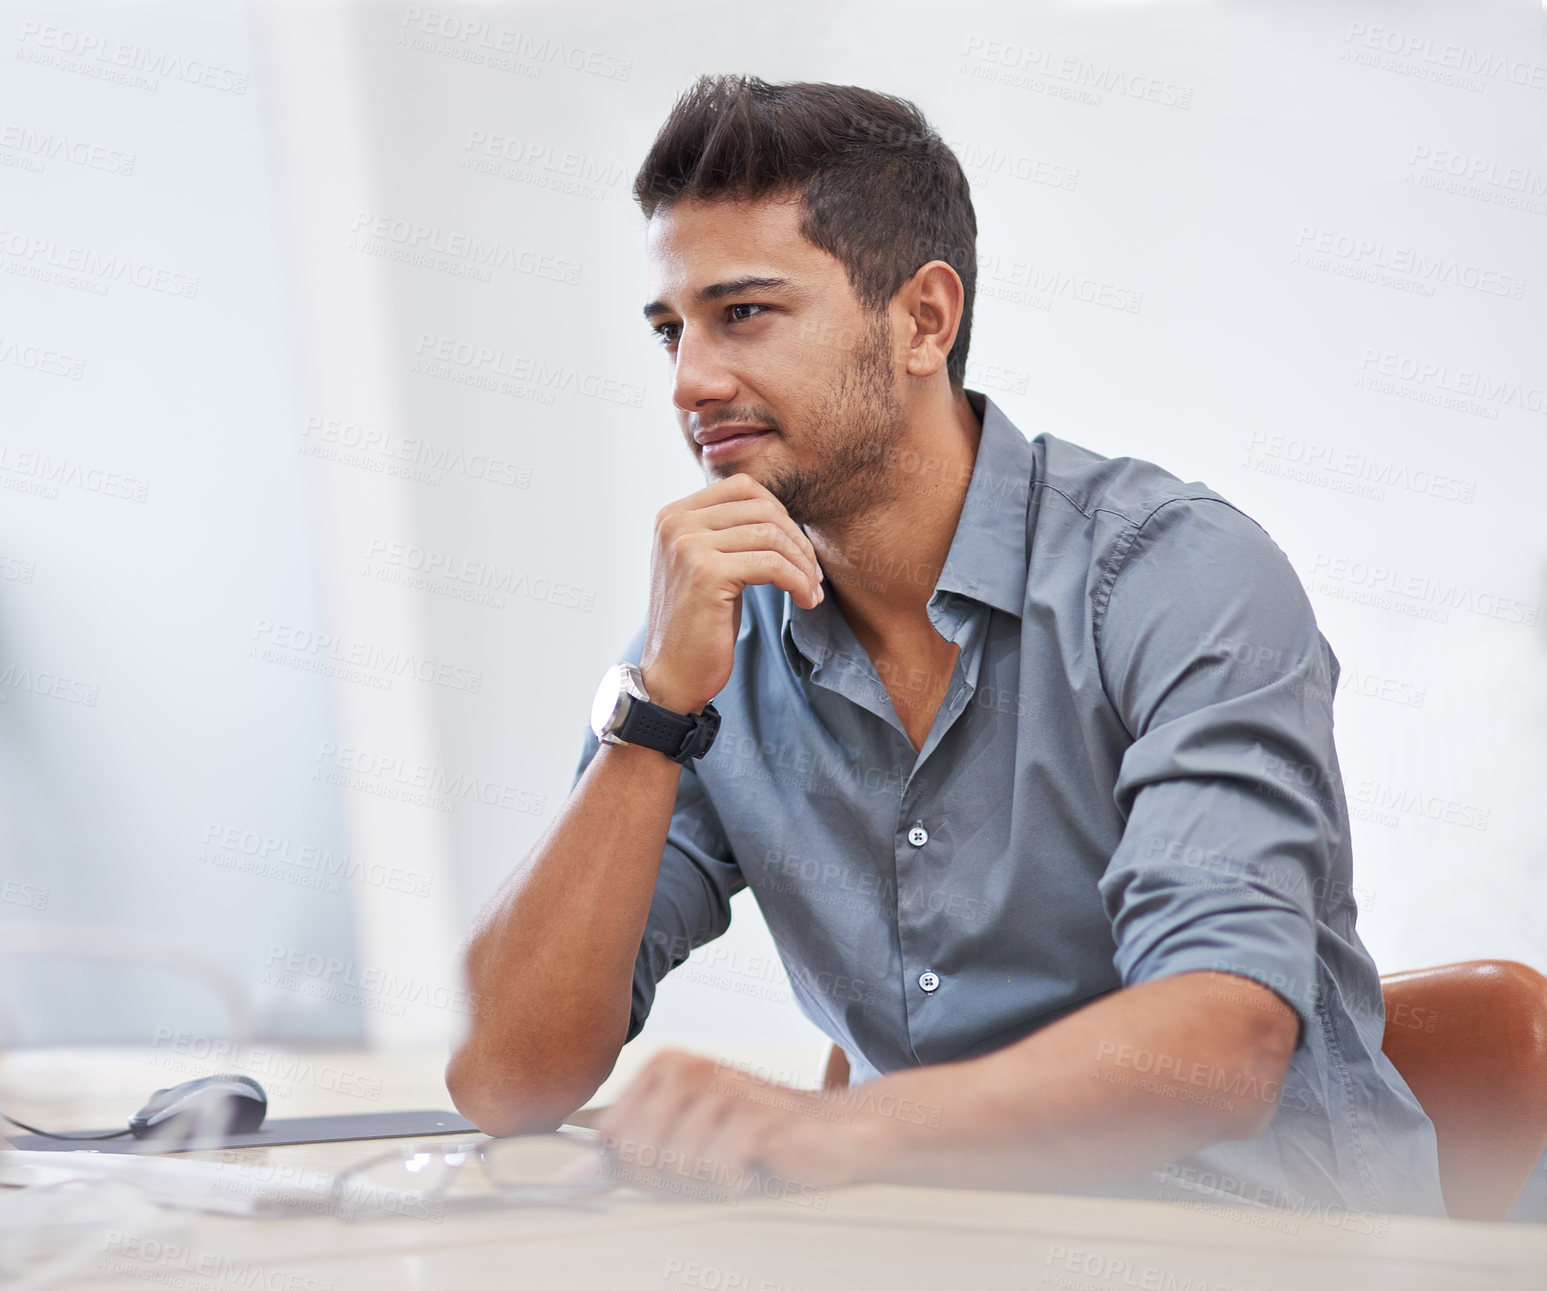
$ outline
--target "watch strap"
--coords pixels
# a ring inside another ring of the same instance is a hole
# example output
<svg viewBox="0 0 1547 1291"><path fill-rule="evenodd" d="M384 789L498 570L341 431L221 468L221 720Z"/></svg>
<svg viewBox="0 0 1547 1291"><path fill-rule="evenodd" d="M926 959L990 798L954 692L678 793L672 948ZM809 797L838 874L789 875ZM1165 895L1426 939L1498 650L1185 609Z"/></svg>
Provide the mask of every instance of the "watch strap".
<svg viewBox="0 0 1547 1291"><path fill-rule="evenodd" d="M699 715L684 715L636 697L629 706L628 712L615 733L625 743L641 745L661 752L680 764L686 764L688 760L704 756L713 741L721 719L711 703Z"/></svg>

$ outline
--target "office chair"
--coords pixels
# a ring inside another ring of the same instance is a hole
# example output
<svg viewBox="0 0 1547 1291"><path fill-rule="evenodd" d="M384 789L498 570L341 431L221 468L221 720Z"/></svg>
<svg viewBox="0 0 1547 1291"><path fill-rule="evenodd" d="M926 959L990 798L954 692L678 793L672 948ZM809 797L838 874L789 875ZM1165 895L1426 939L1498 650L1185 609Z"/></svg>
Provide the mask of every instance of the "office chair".
<svg viewBox="0 0 1547 1291"><path fill-rule="evenodd" d="M1452 1219L1504 1220L1547 1147L1547 978L1521 963L1486 959L1394 974L1381 978L1387 1018L1382 1047L1435 1125L1443 1194ZM831 1047L822 1081L824 1089L843 1088L849 1084L850 1066L842 1047Z"/></svg>
<svg viewBox="0 0 1547 1291"><path fill-rule="evenodd" d="M1450 1216L1457 1219L1506 1220L1521 1189L1547 1148L1547 978L1522 963L1484 959L1401 973L1381 978L1387 1017L1383 1048L1435 1125L1443 1191Z"/></svg>

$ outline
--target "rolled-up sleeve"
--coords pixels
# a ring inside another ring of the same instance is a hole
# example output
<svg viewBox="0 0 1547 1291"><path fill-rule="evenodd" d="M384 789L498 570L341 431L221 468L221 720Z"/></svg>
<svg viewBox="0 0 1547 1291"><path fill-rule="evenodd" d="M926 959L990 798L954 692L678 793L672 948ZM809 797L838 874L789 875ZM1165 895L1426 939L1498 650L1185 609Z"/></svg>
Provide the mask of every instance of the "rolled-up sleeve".
<svg viewBox="0 0 1547 1291"><path fill-rule="evenodd" d="M652 900L633 975L631 1015L625 1043L638 1036L651 1009L659 980L687 959L691 951L724 934L731 921L730 898L746 884L716 814L691 763L683 768ZM600 740L588 730L573 782L577 783L600 748ZM642 649L642 628L621 658L638 664Z"/></svg>
<svg viewBox="0 0 1547 1291"><path fill-rule="evenodd" d="M1217 497L1167 501L1121 535L1107 563L1097 597L1097 654L1106 691L1133 740L1122 759L1113 794L1125 829L1099 885L1116 943L1115 963L1125 986L1197 969L1236 973L1271 987L1301 1019L1301 1045L1315 1010L1318 894L1350 890L1349 875L1332 875L1347 820L1333 739L1332 706L1338 663L1320 633L1303 587L1284 554L1253 520Z"/></svg>

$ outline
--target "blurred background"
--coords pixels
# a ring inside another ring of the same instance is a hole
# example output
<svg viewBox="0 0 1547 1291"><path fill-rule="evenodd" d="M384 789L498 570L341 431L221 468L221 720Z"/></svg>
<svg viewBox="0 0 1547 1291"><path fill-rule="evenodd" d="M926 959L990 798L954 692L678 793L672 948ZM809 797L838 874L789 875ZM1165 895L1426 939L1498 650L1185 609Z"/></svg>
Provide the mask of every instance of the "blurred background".
<svg viewBox="0 0 1547 1291"><path fill-rule="evenodd" d="M634 171L675 96L703 71L862 84L915 100L959 154L974 189L981 265L968 378L1021 426L1206 482L1259 521L1296 565L1344 672L1335 712L1353 823L1361 931L1383 971L1498 956L1547 969L1547 828L1537 807L1547 774L1547 535L1540 494L1547 461L1547 60L1538 3L891 3L797 0L759 8L700 3L472 4L185 2L0 4L0 1003L0 1047L150 1043L193 1056L233 1030L298 1047L440 1050L467 1015L454 949L472 915L553 819L573 780L596 680L644 619L650 522L658 507L703 485L672 419L666 361L645 330L643 222L628 194ZM740 894L731 932L662 984L647 1035L717 1053L787 1050L818 1061L826 1043L798 1013L750 893Z"/></svg>

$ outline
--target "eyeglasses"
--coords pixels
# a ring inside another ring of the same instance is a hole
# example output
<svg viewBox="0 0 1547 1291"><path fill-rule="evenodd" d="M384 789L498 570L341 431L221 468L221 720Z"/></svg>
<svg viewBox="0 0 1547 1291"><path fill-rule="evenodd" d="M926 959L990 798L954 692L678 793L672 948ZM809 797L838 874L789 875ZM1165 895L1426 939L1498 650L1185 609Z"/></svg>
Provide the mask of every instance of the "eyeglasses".
<svg viewBox="0 0 1547 1291"><path fill-rule="evenodd" d="M564 1206L586 1201L616 1187L600 1137L593 1131L565 1126L554 1132L442 1143L410 1143L367 1160L335 1178L331 1197L334 1213L351 1221L396 1216L435 1220L449 1211L510 1206ZM475 1160L482 1169L477 1177L468 1179L463 1167Z"/></svg>

